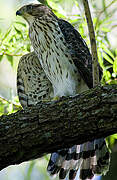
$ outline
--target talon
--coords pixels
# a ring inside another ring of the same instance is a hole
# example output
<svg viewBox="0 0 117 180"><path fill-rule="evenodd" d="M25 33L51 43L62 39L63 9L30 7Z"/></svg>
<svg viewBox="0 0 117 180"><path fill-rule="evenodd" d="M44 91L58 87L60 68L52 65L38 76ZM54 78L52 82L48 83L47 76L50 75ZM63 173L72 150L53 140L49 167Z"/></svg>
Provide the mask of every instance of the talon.
<svg viewBox="0 0 117 180"><path fill-rule="evenodd" d="M60 97L56 96L51 100L54 101L59 101L60 99Z"/></svg>

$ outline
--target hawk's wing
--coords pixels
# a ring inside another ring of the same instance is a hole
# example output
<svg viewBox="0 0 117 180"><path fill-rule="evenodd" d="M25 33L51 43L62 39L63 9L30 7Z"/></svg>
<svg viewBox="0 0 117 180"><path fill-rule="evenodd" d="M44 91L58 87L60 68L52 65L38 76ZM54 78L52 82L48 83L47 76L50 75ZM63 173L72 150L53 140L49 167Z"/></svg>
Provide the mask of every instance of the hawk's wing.
<svg viewBox="0 0 117 180"><path fill-rule="evenodd" d="M72 25L66 21L62 19L58 19L59 26L62 32L67 43L68 48L74 63L76 67L77 67L80 74L83 79L89 88L92 88L93 86L92 69L92 58L88 48L85 42L81 36L78 31L76 31Z"/></svg>
<svg viewBox="0 0 117 180"><path fill-rule="evenodd" d="M52 86L50 82L47 78L45 73L42 68L36 55L33 51L32 53L29 53L21 57L20 61L19 62L17 73L17 89L20 102L23 108L24 107L34 105L45 99L50 99L50 98L53 93Z"/></svg>

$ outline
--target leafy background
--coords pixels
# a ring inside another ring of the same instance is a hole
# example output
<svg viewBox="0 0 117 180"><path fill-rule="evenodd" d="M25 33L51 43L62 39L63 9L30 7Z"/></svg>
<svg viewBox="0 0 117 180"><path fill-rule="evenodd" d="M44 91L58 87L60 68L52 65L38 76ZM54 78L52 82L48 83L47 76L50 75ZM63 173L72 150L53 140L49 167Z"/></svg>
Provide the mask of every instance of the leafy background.
<svg viewBox="0 0 117 180"><path fill-rule="evenodd" d="M0 10L0 115L5 114L13 113L21 108L17 95L16 86L16 77L17 67L20 57L25 54L33 50L32 49L28 35L28 26L22 18L14 16L17 9L24 4L31 2L37 2L34 0L1 0L0 5L1 9ZM99 62L103 70L103 76L101 82L103 84L117 84L117 39L116 41L117 33L117 24L116 20L117 14L117 0L99 0L97 1L89 0L95 30ZM63 18L70 22L80 33L87 43L90 49L89 35L88 35L87 24L85 18L82 0L40 0L40 2L50 6L54 11L58 17ZM46 168L48 159L48 156L46 156L41 159L33 161L16 166L11 166L5 169L0 172L0 180L18 180L20 179L25 180L32 180L43 179L48 180L50 179L46 172ZM110 171L106 177L101 179L112 180L117 179L116 166L117 164L115 160L117 155L117 142L116 144L117 135L115 134L107 138L107 142L112 152L112 160L111 167Z"/></svg>

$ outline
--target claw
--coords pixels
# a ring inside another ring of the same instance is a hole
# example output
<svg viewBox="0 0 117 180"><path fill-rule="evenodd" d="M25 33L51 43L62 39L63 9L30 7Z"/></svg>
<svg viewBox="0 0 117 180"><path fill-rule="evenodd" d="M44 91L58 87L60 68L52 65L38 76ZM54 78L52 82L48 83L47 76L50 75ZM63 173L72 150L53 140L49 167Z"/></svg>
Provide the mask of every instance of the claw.
<svg viewBox="0 0 117 180"><path fill-rule="evenodd" d="M59 101L60 99L60 97L56 96L51 100L54 101Z"/></svg>

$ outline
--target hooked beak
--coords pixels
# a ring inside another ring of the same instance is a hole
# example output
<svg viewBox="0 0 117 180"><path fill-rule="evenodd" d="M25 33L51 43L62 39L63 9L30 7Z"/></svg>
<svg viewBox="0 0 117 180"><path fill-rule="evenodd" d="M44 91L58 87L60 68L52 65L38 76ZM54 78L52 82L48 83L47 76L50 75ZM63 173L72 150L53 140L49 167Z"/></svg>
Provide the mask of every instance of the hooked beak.
<svg viewBox="0 0 117 180"><path fill-rule="evenodd" d="M20 10L19 9L16 13L16 17L17 15L21 16L22 14Z"/></svg>

